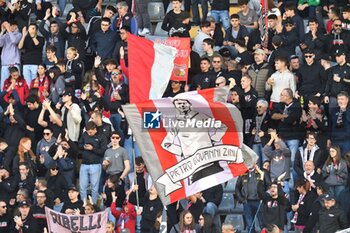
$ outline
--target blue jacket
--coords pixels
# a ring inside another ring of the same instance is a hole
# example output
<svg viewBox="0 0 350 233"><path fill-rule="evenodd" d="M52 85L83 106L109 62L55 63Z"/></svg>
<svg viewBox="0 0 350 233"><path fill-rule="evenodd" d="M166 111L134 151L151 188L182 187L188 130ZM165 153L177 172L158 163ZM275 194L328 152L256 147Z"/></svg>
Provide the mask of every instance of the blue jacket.
<svg viewBox="0 0 350 233"><path fill-rule="evenodd" d="M0 35L0 45L3 49L2 50L1 57L2 65L9 65L20 64L20 52L18 48L18 43L19 43L22 36L18 29L13 32L8 32L4 35Z"/></svg>
<svg viewBox="0 0 350 233"><path fill-rule="evenodd" d="M93 36L90 42L92 52L96 53L97 55L101 57L102 61L106 59L107 58L112 58L113 53L117 40L117 34L116 32L109 29L108 31L104 32L100 30Z"/></svg>

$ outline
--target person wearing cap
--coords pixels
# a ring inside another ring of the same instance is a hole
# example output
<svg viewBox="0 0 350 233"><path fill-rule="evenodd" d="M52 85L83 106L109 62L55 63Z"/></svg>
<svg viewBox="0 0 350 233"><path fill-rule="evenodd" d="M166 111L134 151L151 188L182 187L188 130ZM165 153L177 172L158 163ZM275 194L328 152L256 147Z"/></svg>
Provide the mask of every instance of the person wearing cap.
<svg viewBox="0 0 350 233"><path fill-rule="evenodd" d="M78 189L73 185L68 188L68 196L69 200L65 201L60 212L63 213L71 215L77 215L84 214L84 204L82 200L78 199L79 193Z"/></svg>
<svg viewBox="0 0 350 233"><path fill-rule="evenodd" d="M285 5L285 12L283 15L283 20L285 20L290 17L296 29L297 33L298 42L300 42L301 39L304 38L305 31L304 26L303 20L298 14L296 11L296 7L294 2L287 2Z"/></svg>
<svg viewBox="0 0 350 233"><path fill-rule="evenodd" d="M82 158L82 162L79 175L80 179L80 189L81 199L84 200L87 196L87 189L91 186L92 199L94 203L97 203L99 184L102 170L101 161L103 157L104 153L107 148L107 140L104 134L97 134L96 125L91 121L86 124L85 128L86 130L80 138L78 144Z"/></svg>
<svg viewBox="0 0 350 233"><path fill-rule="evenodd" d="M305 63L301 65L299 70L298 85L296 96L304 99L304 103L308 103L310 97L315 96L320 97L324 92L327 80L326 72L320 63L316 60L316 56L314 51L310 49L306 49L304 52Z"/></svg>
<svg viewBox="0 0 350 233"><path fill-rule="evenodd" d="M264 98L266 97L265 88L265 84L268 78L273 74L273 70L265 60L266 59L266 55L263 49L256 49L254 52L254 61L247 71L248 75L253 79L252 83L252 87L257 91L259 99L260 98Z"/></svg>
<svg viewBox="0 0 350 233"><path fill-rule="evenodd" d="M18 29L17 23L16 21L12 21L8 22L6 21L2 23L1 27L0 40L0 44L2 48L1 57L1 82L0 87L2 91L2 89L4 85L4 81L9 77L10 73L9 72L9 68L12 66L16 66L18 69L20 65L20 58L21 58L19 49L18 48L18 44L21 38L21 34Z"/></svg>
<svg viewBox="0 0 350 233"><path fill-rule="evenodd" d="M283 27L277 27L277 33L282 36L283 42L283 46L288 52L288 57L294 54L295 54L296 48L298 44L298 36L296 31L295 26L291 18L287 18L284 21Z"/></svg>
<svg viewBox="0 0 350 233"><path fill-rule="evenodd" d="M316 226L318 222L319 216L319 212L322 207L324 207L323 199L326 194L327 196L328 190L328 185L327 185L323 182L322 182L318 184L316 188L317 195L317 199L313 202L310 211L311 211L308 219L304 228L303 233L309 233L316 232Z"/></svg>
<svg viewBox="0 0 350 233"><path fill-rule="evenodd" d="M337 107L337 95L342 91L349 93L350 89L350 66L346 60L346 51L343 45L338 48L334 53L337 65L332 67L332 68L328 74L328 78L326 88L325 87L324 100L325 104L329 104L330 111Z"/></svg>
<svg viewBox="0 0 350 233"><path fill-rule="evenodd" d="M64 125L69 129L68 132L68 136L71 141L76 142L78 141L80 133L80 124L82 120L81 114L81 110L78 104L74 103L73 104L72 98L73 98L71 90L64 90L66 91L62 94L62 98L63 106L61 109L62 113L62 120Z"/></svg>
<svg viewBox="0 0 350 233"><path fill-rule="evenodd" d="M31 208L31 204L30 200L24 200L19 203L19 215L15 215L13 221L14 222L11 228L11 232L16 233L30 233L37 232L37 222L36 220L30 212Z"/></svg>
<svg viewBox="0 0 350 233"><path fill-rule="evenodd" d="M342 209L337 205L336 200L334 195L330 194L326 194L323 199L324 207L321 208L319 212L319 222L318 220L319 228L319 233L326 233L335 232L346 228L349 227L349 223L347 219L347 217L343 209Z"/></svg>

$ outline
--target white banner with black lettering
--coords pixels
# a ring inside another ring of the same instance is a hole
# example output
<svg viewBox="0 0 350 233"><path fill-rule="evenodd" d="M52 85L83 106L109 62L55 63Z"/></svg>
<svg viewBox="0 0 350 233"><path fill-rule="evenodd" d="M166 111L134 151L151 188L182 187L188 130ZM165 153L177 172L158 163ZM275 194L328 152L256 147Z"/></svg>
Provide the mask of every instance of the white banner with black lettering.
<svg viewBox="0 0 350 233"><path fill-rule="evenodd" d="M94 214L88 215L69 215L57 212L49 208L45 207L46 216L48 227L49 233L75 233L79 232L90 233L97 233L106 232L106 228L108 217L107 211L99 212Z"/></svg>

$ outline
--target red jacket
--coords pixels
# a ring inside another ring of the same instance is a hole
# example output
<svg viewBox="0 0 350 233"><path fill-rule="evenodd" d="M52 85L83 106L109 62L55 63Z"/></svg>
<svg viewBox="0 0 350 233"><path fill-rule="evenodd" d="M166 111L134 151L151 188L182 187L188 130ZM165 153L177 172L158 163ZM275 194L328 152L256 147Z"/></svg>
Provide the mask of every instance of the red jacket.
<svg viewBox="0 0 350 233"><path fill-rule="evenodd" d="M127 204L128 210L128 212L125 212L124 209L124 204L122 211L118 210L116 207L116 202L112 202L111 207L111 211L114 217L118 220L117 223L117 232L120 233L121 231L121 226L124 219L124 227L125 229L129 229L130 233L135 233L136 219L136 212L134 207L135 206L128 202Z"/></svg>
<svg viewBox="0 0 350 233"><path fill-rule="evenodd" d="M18 80L17 78L16 83L15 88L17 92L20 99L21 104L24 105L26 99L29 93L29 90L28 85L23 77L18 77ZM3 88L3 91L7 90L9 88L11 84L11 77L10 77L5 80ZM8 98L12 91L10 91L4 96L4 100L8 103Z"/></svg>

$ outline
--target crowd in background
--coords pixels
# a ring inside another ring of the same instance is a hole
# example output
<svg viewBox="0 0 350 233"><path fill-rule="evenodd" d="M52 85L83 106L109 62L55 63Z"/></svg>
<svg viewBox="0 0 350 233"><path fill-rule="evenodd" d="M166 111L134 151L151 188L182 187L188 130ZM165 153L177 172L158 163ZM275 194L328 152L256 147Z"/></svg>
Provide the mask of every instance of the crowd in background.
<svg viewBox="0 0 350 233"><path fill-rule="evenodd" d="M102 0L72 0L72 10L65 11L66 1L40 0L0 0L1 93L0 106L0 232L47 232L45 206L69 215L90 214L107 209L109 214L106 232L159 232L165 209L168 233L194 233L235 232L233 223L222 221L219 210L226 184L220 184L165 207L161 202L143 161L137 145L130 130L121 106L129 103L128 68L128 33L143 36L152 35L153 29L147 9L150 0L118 1L107 6ZM239 13L230 14L230 0L174 0L163 2L166 12L161 27L171 37L190 37L195 27L199 29L192 38L188 82L170 81L164 97L173 97L182 92L228 86L230 90L227 102L237 107L242 114L244 143L252 148L259 157L257 164L237 179L233 199L242 205L246 232L312 232L329 233L349 227L350 217L349 169L350 165L350 113L349 104L350 82L350 8L347 0L304 0L276 1L238 0Z"/></svg>

